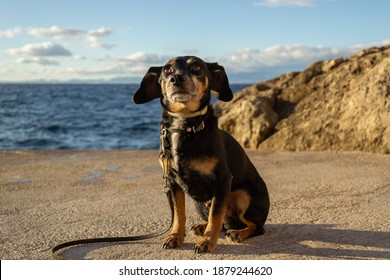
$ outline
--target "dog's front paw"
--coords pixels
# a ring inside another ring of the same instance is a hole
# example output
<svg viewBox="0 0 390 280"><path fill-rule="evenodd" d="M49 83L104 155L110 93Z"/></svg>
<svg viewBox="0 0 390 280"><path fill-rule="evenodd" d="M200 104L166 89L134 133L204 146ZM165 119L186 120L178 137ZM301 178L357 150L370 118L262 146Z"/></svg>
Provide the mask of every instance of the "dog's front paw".
<svg viewBox="0 0 390 280"><path fill-rule="evenodd" d="M240 234L240 231L238 230L227 230L225 236L226 239L233 243L240 243L243 239Z"/></svg>
<svg viewBox="0 0 390 280"><path fill-rule="evenodd" d="M212 242L209 237L204 237L194 245L194 251L197 253L202 253L209 252L215 249L216 245L216 242Z"/></svg>
<svg viewBox="0 0 390 280"><path fill-rule="evenodd" d="M203 236L206 228L207 227L207 223L198 223L200 224L196 224L192 226L190 230L191 232L192 233L197 236Z"/></svg>
<svg viewBox="0 0 390 280"><path fill-rule="evenodd" d="M163 246L164 249L174 248L178 247L183 246L184 242L184 237L179 237L179 235L177 234L172 234L168 236L167 236L164 241Z"/></svg>

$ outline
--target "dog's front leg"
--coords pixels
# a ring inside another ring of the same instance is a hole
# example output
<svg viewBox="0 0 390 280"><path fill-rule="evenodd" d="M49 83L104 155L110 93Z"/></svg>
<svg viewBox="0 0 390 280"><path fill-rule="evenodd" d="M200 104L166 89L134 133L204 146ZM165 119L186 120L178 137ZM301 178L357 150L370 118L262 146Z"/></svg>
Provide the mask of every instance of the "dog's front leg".
<svg viewBox="0 0 390 280"><path fill-rule="evenodd" d="M162 248L173 248L184 245L185 229L186 222L185 207L185 195L181 188L174 184L171 188L174 209L174 213L172 230L170 235L166 237Z"/></svg>
<svg viewBox="0 0 390 280"><path fill-rule="evenodd" d="M221 231L227 207L227 195L224 194L222 197L213 197L209 215L208 220L207 226L203 235L202 239L195 244L194 249L196 253L202 253L211 251L215 249L220 231Z"/></svg>

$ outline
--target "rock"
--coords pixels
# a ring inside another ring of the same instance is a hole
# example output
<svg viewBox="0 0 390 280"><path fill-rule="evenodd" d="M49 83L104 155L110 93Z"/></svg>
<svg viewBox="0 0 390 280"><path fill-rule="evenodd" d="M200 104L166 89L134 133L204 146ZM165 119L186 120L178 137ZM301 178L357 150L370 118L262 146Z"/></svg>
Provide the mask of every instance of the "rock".
<svg viewBox="0 0 390 280"><path fill-rule="evenodd" d="M262 141L264 141L278 121L278 115L273 111L274 101L274 97L272 93L269 93L269 96L255 95L251 95L237 102L237 104L232 111L227 110L220 118L221 128L232 133L239 142L243 143L244 146L251 147L258 147Z"/></svg>
<svg viewBox="0 0 390 280"><path fill-rule="evenodd" d="M390 46L380 48L372 48L358 52L357 54L349 57L316 62L300 73L288 73L274 79L256 84L243 90L236 94L232 102L228 103L219 103L215 105L220 127L230 133L246 148L257 148L269 150L277 150L300 151L306 150L319 151L329 150L334 151L358 151L390 154Z"/></svg>
<svg viewBox="0 0 390 280"><path fill-rule="evenodd" d="M337 59L328 60L330 61L325 61L323 64L323 69L322 69L324 73L328 72L332 69L338 66L342 63L344 62L344 58L335 58Z"/></svg>

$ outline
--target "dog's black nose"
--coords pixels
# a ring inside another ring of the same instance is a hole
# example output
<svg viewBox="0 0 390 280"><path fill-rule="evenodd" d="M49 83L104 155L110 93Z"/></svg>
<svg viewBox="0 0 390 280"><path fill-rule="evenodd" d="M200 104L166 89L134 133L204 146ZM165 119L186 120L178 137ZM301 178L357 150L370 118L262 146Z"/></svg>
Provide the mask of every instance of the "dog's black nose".
<svg viewBox="0 0 390 280"><path fill-rule="evenodd" d="M177 75L173 75L170 79L170 82L174 85L180 85L183 81L184 83L185 79L184 75L180 74L175 74Z"/></svg>

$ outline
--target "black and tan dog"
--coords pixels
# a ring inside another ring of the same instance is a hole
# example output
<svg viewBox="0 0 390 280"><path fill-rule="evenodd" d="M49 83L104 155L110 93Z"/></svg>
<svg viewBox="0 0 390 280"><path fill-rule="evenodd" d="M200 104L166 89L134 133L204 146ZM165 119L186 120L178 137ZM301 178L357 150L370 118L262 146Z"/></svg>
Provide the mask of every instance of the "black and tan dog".
<svg viewBox="0 0 390 280"><path fill-rule="evenodd" d="M203 237L194 245L194 250L199 253L213 250L216 246L218 237L223 226L226 230L226 237L235 242L239 242L251 236L264 234L263 226L267 218L269 207L269 199L266 185L238 142L226 132L218 129L217 120L210 105L210 92L223 101L230 101L233 97L224 68L216 63L206 63L202 60L193 56L171 58L165 66L159 67L151 67L142 80L140 88L134 95L134 102L140 104L148 102L156 98L160 98L163 109L161 128L161 147L160 161L169 186L173 194L174 208L174 221L171 233L165 240L163 248L172 248L183 245L185 236L186 221L185 208L185 192L194 199L199 213L206 222L194 225L191 229L195 234Z"/></svg>

